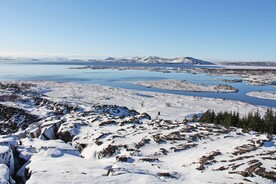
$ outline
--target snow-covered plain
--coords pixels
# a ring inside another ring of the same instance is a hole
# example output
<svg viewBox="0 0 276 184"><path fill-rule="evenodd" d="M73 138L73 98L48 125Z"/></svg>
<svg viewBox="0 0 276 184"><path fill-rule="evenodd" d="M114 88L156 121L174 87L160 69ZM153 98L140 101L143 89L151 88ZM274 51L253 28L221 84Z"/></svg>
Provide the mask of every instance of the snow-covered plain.
<svg viewBox="0 0 276 184"><path fill-rule="evenodd" d="M194 97L120 89L96 85L87 85L68 83L44 82L32 82L33 85L20 84L16 85L9 85L1 91L0 100L1 115L0 122L2 134L0 138L0 153L7 155L13 150L14 158L5 156L5 164L10 167L0 166L0 181L14 183L9 174L17 181L29 183L253 183L274 183L276 178L275 166L276 146L275 135L269 135L233 128L225 128L217 125L189 122L185 117L204 112L208 109L213 109L217 111L238 111L242 114L259 109L260 113L264 113L266 109L241 102L217 99ZM20 117L20 121L15 121L14 117ZM10 165L14 163L14 169Z"/></svg>
<svg viewBox="0 0 276 184"><path fill-rule="evenodd" d="M276 100L276 92L272 91L261 91L259 92L250 92L246 94L249 96L265 99Z"/></svg>

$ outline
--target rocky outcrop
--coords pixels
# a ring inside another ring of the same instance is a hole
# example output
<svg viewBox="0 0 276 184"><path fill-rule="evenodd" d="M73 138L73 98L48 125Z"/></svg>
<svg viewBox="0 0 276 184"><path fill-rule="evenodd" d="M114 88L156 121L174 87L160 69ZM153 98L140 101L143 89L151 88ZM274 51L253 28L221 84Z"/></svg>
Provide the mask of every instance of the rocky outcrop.
<svg viewBox="0 0 276 184"><path fill-rule="evenodd" d="M234 149L237 150L232 153L234 155L241 155L245 153L247 153L253 151L257 149L257 146L254 144L246 144L248 145L244 144L246 145L239 146Z"/></svg>
<svg viewBox="0 0 276 184"><path fill-rule="evenodd" d="M107 157L110 157L117 153L118 153L119 149L119 146L115 145L108 145L108 146L98 153L98 157L99 159Z"/></svg>
<svg viewBox="0 0 276 184"><path fill-rule="evenodd" d="M14 183L14 182L11 176L14 172L15 165L14 160L13 152L9 144L10 143L4 142L0 142L0 183L2 184Z"/></svg>
<svg viewBox="0 0 276 184"><path fill-rule="evenodd" d="M193 180L200 183L197 176L202 176L206 182L220 183L224 182L231 183L250 182L254 183L275 182L275 136L251 132L232 127L226 128L219 125L204 123L189 122L189 120L177 121L158 119L153 119L146 113L140 114L136 111L121 106L111 105L89 105L81 102L73 104L62 99L51 98L34 93L30 90L27 97L22 94L27 91L20 90L17 101L1 102L3 110L0 114L1 125L13 122L15 128L5 132L12 134L8 136L0 135L0 182L7 183L13 182L10 176L18 183L38 183L43 178L49 178L52 183L72 182L79 183L88 183L95 180L107 183L115 180L124 183L131 183L145 180L149 183L159 183L163 182L174 183L184 183ZM31 123L32 113L41 115ZM135 177L141 180L130 180ZM9 142L18 142L13 145ZM12 165L12 156L15 161ZM78 182L72 180L77 178ZM8 137L11 141L6 141Z"/></svg>
<svg viewBox="0 0 276 184"><path fill-rule="evenodd" d="M48 99L36 96L36 97L33 98L34 104L34 105L42 107L46 107L47 109L52 110L53 114L58 115L64 115L71 112L75 112L75 111L79 110L79 107L65 103L57 102L49 100Z"/></svg>
<svg viewBox="0 0 276 184"><path fill-rule="evenodd" d="M215 162L214 160L215 156L221 155L222 154L218 151L215 151L213 152L208 155L204 156L200 158L200 166L196 168L199 170L205 170L207 164L212 164L210 163Z"/></svg>
<svg viewBox="0 0 276 184"><path fill-rule="evenodd" d="M9 144L4 142L0 142L0 163L7 165L7 166L9 169L11 174L13 174L14 170L14 159L12 150L9 145Z"/></svg>
<svg viewBox="0 0 276 184"><path fill-rule="evenodd" d="M0 105L0 134L3 135L7 134L14 133L20 128L22 129L26 129L29 125L38 121L39 120L37 116L31 114L26 112L25 110L19 108L8 106L1 104Z"/></svg>
<svg viewBox="0 0 276 184"><path fill-rule="evenodd" d="M97 106L93 106L93 111L101 114L109 114L113 116L125 117L138 115L139 114L138 112L134 110L130 110L126 107L123 107L115 105L95 105Z"/></svg>

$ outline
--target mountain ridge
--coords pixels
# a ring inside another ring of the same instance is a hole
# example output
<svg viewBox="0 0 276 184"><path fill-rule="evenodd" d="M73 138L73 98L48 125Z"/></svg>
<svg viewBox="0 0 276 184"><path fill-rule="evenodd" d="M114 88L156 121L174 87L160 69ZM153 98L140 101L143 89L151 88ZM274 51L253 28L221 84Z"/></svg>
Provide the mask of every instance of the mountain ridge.
<svg viewBox="0 0 276 184"><path fill-rule="evenodd" d="M5 61L25 61L27 60L36 62L37 61L45 61L60 62L78 61L99 62L109 62L116 63L114 62L121 63L133 63L154 64L183 64L204 65L215 65L215 63L208 61L199 59L192 57L180 57L168 58L156 56L144 56L142 57L136 56L132 57L108 57L104 59L99 59L95 58L89 59L76 59L78 58L72 59L64 57L45 57L41 58L29 57L0 57L0 60Z"/></svg>
<svg viewBox="0 0 276 184"><path fill-rule="evenodd" d="M165 58L156 56L152 56L140 57L136 56L134 57L109 57L105 59L91 59L88 61L95 62L111 62L130 63L140 63L159 64L166 63L166 64L170 63L171 64L187 64L206 65L214 65L214 63L207 61L198 59L191 57L183 57L169 58Z"/></svg>

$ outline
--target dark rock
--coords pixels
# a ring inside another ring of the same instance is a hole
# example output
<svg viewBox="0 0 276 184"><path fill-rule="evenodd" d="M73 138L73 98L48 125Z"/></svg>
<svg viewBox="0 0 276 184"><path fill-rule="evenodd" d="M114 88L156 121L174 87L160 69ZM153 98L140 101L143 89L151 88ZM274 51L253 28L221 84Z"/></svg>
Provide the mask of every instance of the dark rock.
<svg viewBox="0 0 276 184"><path fill-rule="evenodd" d="M167 135L162 136L161 138L165 140L186 140L185 134L180 134L180 132L178 131L174 132L172 132Z"/></svg>
<svg viewBox="0 0 276 184"><path fill-rule="evenodd" d="M246 163L240 163L242 164L238 164L231 167L233 171L234 170L235 170L239 167L245 164Z"/></svg>
<svg viewBox="0 0 276 184"><path fill-rule="evenodd" d="M235 149L237 150L232 153L234 155L239 155L244 154L249 152L254 151L259 148L254 144L244 144L244 145L236 147Z"/></svg>
<svg viewBox="0 0 276 184"><path fill-rule="evenodd" d="M248 162L249 165L253 164L257 162L259 162L259 160L255 159L248 161Z"/></svg>
<svg viewBox="0 0 276 184"><path fill-rule="evenodd" d="M135 160L130 157L128 157L124 155L120 156L117 156L116 159L118 162L130 162L130 163L134 161Z"/></svg>
<svg viewBox="0 0 276 184"><path fill-rule="evenodd" d="M98 125L101 126L112 125L116 125L117 123L117 122L113 120L109 120L107 121L102 122Z"/></svg>
<svg viewBox="0 0 276 184"><path fill-rule="evenodd" d="M144 119L146 119L151 120L151 116L148 114L144 112L145 113L141 113L139 117L139 118Z"/></svg>
<svg viewBox="0 0 276 184"><path fill-rule="evenodd" d="M266 169L262 167L258 168L260 169L257 169L255 173L260 176L264 178L266 178L272 180L274 182L276 182L276 172L272 171L266 171Z"/></svg>
<svg viewBox="0 0 276 184"><path fill-rule="evenodd" d="M211 155L206 156L202 156L200 159L200 166L197 168L195 169L200 170L205 170L205 165L210 161L214 160L214 157L222 154L218 151L215 151L210 154Z"/></svg>
<svg viewBox="0 0 276 184"><path fill-rule="evenodd" d="M117 153L119 149L120 148L116 145L110 145L112 144L108 145L109 146L103 149L103 150L99 152L98 156L99 160L101 158L110 157Z"/></svg>
<svg viewBox="0 0 276 184"><path fill-rule="evenodd" d="M229 167L222 166L216 169L213 170L215 171L220 171L227 170Z"/></svg>
<svg viewBox="0 0 276 184"><path fill-rule="evenodd" d="M139 160L146 162L156 162L160 160L157 158L140 158Z"/></svg>
<svg viewBox="0 0 276 184"><path fill-rule="evenodd" d="M170 152L168 151L164 148L160 148L160 152L164 155L166 155Z"/></svg>
<svg viewBox="0 0 276 184"><path fill-rule="evenodd" d="M71 134L69 131L59 131L58 134L59 138L65 142L68 143L66 142L71 142L74 136L72 135Z"/></svg>
<svg viewBox="0 0 276 184"><path fill-rule="evenodd" d="M0 134L3 135L9 134L17 132L19 128L24 129L22 130L26 129L29 125L38 121L39 121L39 118L36 116L28 113L24 110L19 108L7 106L6 105L0 104L0 120L3 121L0 125Z"/></svg>
<svg viewBox="0 0 276 184"><path fill-rule="evenodd" d="M144 146L144 145L149 143L150 141L150 139L142 139L140 142L135 144L135 148L139 149L140 148Z"/></svg>
<svg viewBox="0 0 276 184"><path fill-rule="evenodd" d="M157 143L159 144L167 142L165 140L161 138L160 134L155 134L157 135L153 135L153 140Z"/></svg>
<svg viewBox="0 0 276 184"><path fill-rule="evenodd" d="M158 176L160 177L173 178L177 178L175 176L167 172L161 172L163 173L158 173Z"/></svg>
<svg viewBox="0 0 276 184"><path fill-rule="evenodd" d="M189 149L197 146L197 144L181 144L177 145L177 147L172 147L171 149L175 152L177 152Z"/></svg>
<svg viewBox="0 0 276 184"><path fill-rule="evenodd" d="M134 117L130 118L129 120L127 120L120 122L120 126L123 126L129 124L142 124L142 122L140 122L138 118Z"/></svg>
<svg viewBox="0 0 276 184"><path fill-rule="evenodd" d="M251 175L255 172L255 170L259 168L262 164L261 162L258 162L245 169L245 172L248 172L250 176Z"/></svg>
<svg viewBox="0 0 276 184"><path fill-rule="evenodd" d="M253 156L240 156L242 157L238 157L234 159L229 160L229 162L232 162L245 159L255 157Z"/></svg>

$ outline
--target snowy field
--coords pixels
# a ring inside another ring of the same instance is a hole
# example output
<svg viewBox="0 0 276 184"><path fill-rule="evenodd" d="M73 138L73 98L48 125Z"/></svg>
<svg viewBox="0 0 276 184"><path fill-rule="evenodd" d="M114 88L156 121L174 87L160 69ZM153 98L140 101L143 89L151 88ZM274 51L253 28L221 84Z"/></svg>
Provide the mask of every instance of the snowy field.
<svg viewBox="0 0 276 184"><path fill-rule="evenodd" d="M275 146L276 142L275 135L259 134L255 132L234 128L226 128L216 125L191 122L187 120L191 115L204 112L208 109L213 109L217 111L238 111L242 114L258 109L262 115L267 109L236 101L185 96L148 92L144 92L114 88L96 85L85 85L70 83L42 82L32 82L32 84L18 83L1 85L0 106L1 110L0 119L1 130L0 143L0 179L1 183L58 183L188 183L274 183L276 179L275 165L276 153Z"/></svg>

